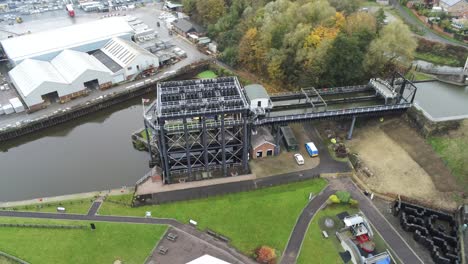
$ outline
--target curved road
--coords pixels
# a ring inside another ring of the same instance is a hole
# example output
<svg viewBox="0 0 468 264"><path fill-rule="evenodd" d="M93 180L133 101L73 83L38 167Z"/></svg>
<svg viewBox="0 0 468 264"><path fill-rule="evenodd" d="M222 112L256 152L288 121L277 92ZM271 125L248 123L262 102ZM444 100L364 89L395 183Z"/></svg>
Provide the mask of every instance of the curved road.
<svg viewBox="0 0 468 264"><path fill-rule="evenodd" d="M424 33L423 37L429 40L440 42L445 44L449 44L458 46L462 46L466 47L468 45L463 45L459 43L452 41L450 41L436 34L416 18L408 14L401 5L398 0L391 0L392 5L406 22L419 28L423 28Z"/></svg>

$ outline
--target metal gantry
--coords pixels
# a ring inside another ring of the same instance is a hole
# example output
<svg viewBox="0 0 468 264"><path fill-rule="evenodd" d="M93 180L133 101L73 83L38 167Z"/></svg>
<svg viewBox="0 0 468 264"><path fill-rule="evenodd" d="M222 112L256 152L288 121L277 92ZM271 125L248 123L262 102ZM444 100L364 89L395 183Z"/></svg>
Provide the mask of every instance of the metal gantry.
<svg viewBox="0 0 468 264"><path fill-rule="evenodd" d="M236 77L225 77L215 79L193 80L165 82L157 84L157 101L146 112L145 123L152 123L146 127L150 127L154 138L157 142L159 156L155 163L162 168L165 183L198 180L208 178L235 175L248 170L247 161L250 128L248 123L249 107L241 87Z"/></svg>
<svg viewBox="0 0 468 264"><path fill-rule="evenodd" d="M279 126L291 122L298 122L325 119L348 118L353 120L352 125L358 116L380 116L384 114L399 113L411 107L416 91L416 86L401 75L396 75L389 81L373 80L367 85L317 89L307 88L297 92L278 94L271 96L272 100L290 102L290 104L278 104L267 114L259 114L256 108L250 106L241 85L236 77L225 77L213 79L174 81L157 84L157 98L144 113L151 164L161 168L163 178L165 183L200 180L209 178L232 176L248 172L248 158L250 147L251 129L256 126L272 126L278 146L280 141ZM335 98L341 94L344 98ZM300 101L305 98L305 103Z"/></svg>

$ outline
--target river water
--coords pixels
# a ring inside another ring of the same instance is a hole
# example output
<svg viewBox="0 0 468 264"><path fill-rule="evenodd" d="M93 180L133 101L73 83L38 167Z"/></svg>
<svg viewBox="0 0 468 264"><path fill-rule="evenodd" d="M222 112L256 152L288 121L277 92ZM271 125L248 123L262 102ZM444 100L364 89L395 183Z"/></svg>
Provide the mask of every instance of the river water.
<svg viewBox="0 0 468 264"><path fill-rule="evenodd" d="M147 153L138 151L133 148L130 137L132 133L143 126L141 99L135 99L99 112L90 116L82 118L14 140L0 144L0 201L11 201L92 191L131 186L149 170Z"/></svg>

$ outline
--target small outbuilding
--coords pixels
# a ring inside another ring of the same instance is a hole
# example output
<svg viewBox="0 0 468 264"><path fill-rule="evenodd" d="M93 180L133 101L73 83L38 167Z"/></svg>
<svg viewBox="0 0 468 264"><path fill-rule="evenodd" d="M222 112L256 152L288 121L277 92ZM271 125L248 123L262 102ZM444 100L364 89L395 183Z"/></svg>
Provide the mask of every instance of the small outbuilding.
<svg viewBox="0 0 468 264"><path fill-rule="evenodd" d="M172 23L173 27L173 30L179 34L185 37L187 37L189 33L194 34L201 34L203 31L203 29L197 25L191 22L187 19L178 19Z"/></svg>
<svg viewBox="0 0 468 264"><path fill-rule="evenodd" d="M246 91L247 99L249 100L251 109L258 108L272 108L272 103L268 94L266 90L262 85L258 84L252 84L244 87L245 91Z"/></svg>
<svg viewBox="0 0 468 264"><path fill-rule="evenodd" d="M277 147L275 143L274 138L271 133L267 127L260 127L254 132L252 132L251 139L251 156L253 159L276 155L274 154L277 152L275 151L276 147Z"/></svg>

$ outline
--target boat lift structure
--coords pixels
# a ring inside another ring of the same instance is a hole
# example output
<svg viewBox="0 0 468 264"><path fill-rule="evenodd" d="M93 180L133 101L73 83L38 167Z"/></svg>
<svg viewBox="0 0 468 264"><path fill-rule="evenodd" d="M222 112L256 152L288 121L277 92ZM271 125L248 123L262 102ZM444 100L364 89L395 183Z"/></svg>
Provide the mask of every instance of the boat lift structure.
<svg viewBox="0 0 468 264"><path fill-rule="evenodd" d="M213 79L174 81L158 83L156 89L157 99L144 112L144 121L151 158L150 165L161 167L164 183L170 183L199 180L211 178L231 176L248 173L248 165L251 130L258 126L272 126L278 145L281 139L280 126L293 122L300 122L325 119L352 119L352 124L347 137L351 138L356 118L363 116L379 116L404 112L412 106L416 91L415 85L400 74L396 73L390 81L373 79L366 85L316 89L312 87L293 92L274 94L269 96L273 106L261 110L249 107L249 99L236 77L225 77ZM156 150L150 148L156 146Z"/></svg>

